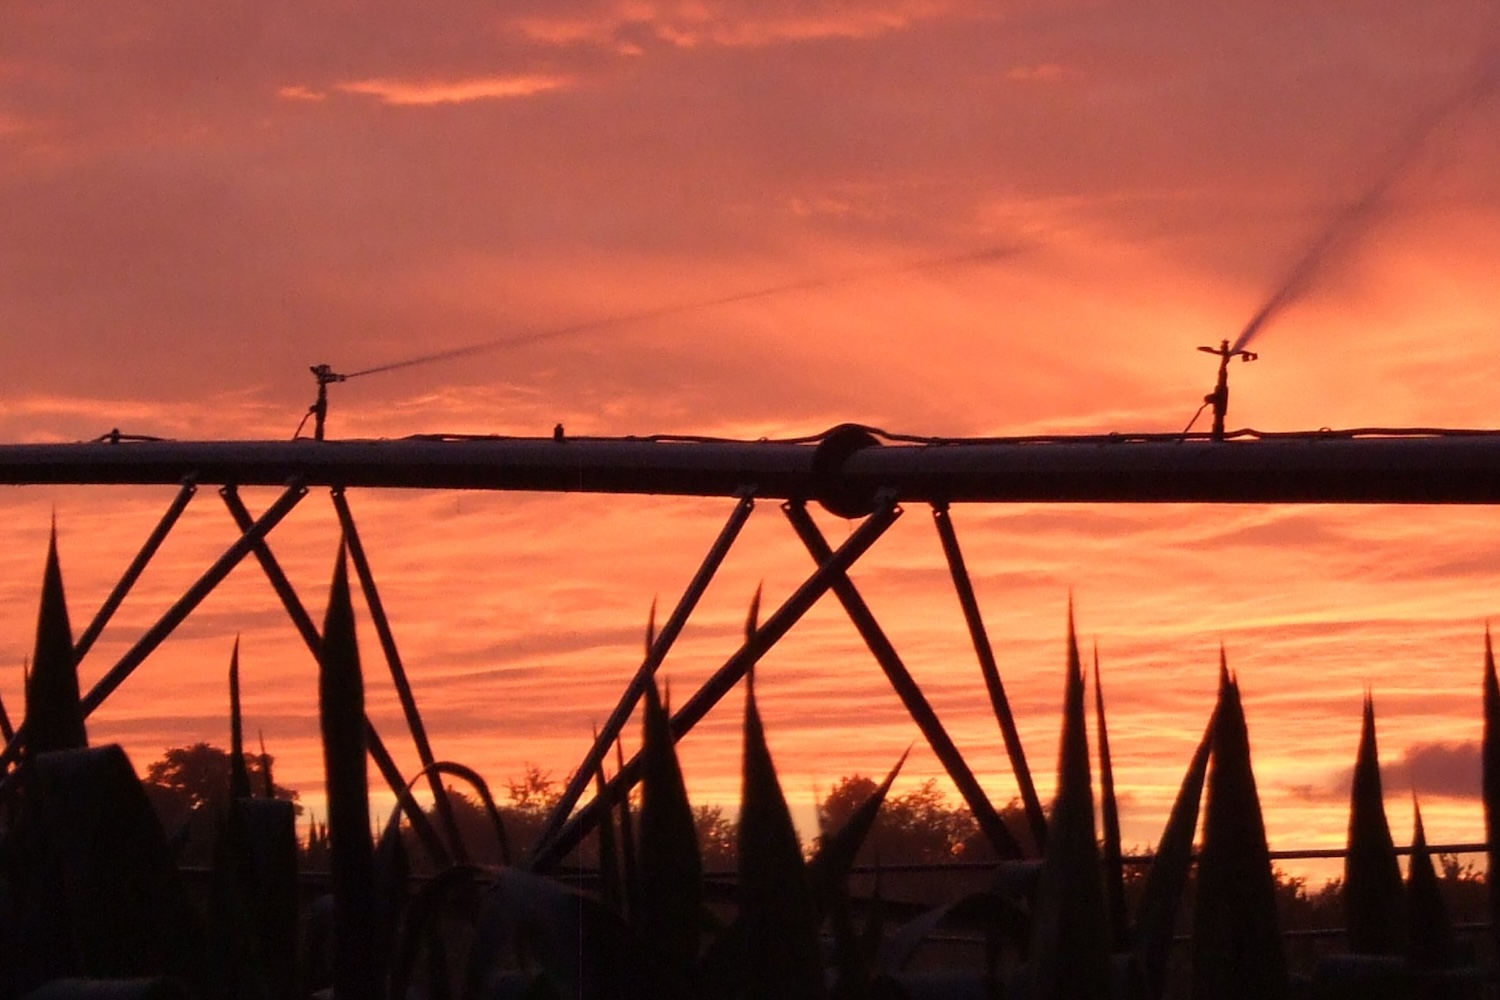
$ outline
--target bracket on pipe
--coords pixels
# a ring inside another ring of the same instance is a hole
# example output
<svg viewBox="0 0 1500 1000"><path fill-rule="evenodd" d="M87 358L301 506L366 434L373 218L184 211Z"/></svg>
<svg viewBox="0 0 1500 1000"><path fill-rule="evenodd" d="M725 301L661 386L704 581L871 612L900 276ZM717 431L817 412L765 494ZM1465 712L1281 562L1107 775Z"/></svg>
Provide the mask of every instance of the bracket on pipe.
<svg viewBox="0 0 1500 1000"><path fill-rule="evenodd" d="M830 513L848 519L867 516L873 513L878 503L878 490L858 490L843 474L844 464L856 453L866 448L879 446L880 442L868 429L859 425L845 423L830 429L817 446L812 457L811 475L812 497Z"/></svg>

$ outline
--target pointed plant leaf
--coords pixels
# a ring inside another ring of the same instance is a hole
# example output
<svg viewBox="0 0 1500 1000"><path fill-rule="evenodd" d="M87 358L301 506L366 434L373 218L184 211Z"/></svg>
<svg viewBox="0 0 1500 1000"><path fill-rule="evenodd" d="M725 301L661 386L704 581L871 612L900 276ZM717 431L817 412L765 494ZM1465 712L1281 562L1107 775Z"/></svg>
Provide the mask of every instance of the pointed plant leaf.
<svg viewBox="0 0 1500 1000"><path fill-rule="evenodd" d="M702 869L695 821L678 763L669 721L652 680L646 686L644 697L643 769L637 846L640 883L637 912L632 914L632 923L644 939L654 945L664 963L661 990L670 993L683 993L698 952L702 904Z"/></svg>
<svg viewBox="0 0 1500 1000"><path fill-rule="evenodd" d="M1405 899L1399 863L1384 808L1381 777L1379 768L1373 700L1367 693L1364 703L1362 728L1353 775L1347 849L1345 860L1343 891L1348 948L1353 955L1400 955L1404 950Z"/></svg>
<svg viewBox="0 0 1500 1000"><path fill-rule="evenodd" d="M335 948L333 985L336 995L348 997L378 997L381 963L375 947L373 846L371 841L366 763L366 736L363 687L344 548L340 545L320 648L319 695L330 842L330 868L334 901Z"/></svg>
<svg viewBox="0 0 1500 1000"><path fill-rule="evenodd" d="M375 885L373 922L375 943L379 955L395 955L399 925L408 903L411 868L399 826L388 825L376 846L374 858Z"/></svg>
<svg viewBox="0 0 1500 1000"><path fill-rule="evenodd" d="M1123 856L1118 810L1115 792L1097 644L1093 652L1095 711L1101 786L1101 815L1103 830L1103 875L1110 929L1111 952L1125 951L1129 946L1129 923L1125 895Z"/></svg>
<svg viewBox="0 0 1500 1000"><path fill-rule="evenodd" d="M649 613L647 628L645 638L645 653L649 657L654 649L656 638L656 623L657 601L654 596L652 602Z"/></svg>
<svg viewBox="0 0 1500 1000"><path fill-rule="evenodd" d="M638 909L641 890L635 834L635 825L630 802L630 794L627 789L619 796L618 805L620 815L621 855L623 862L623 887L627 911L633 919ZM624 756L622 743L618 738L615 745L617 772L625 770Z"/></svg>
<svg viewBox="0 0 1500 1000"><path fill-rule="evenodd" d="M910 746L878 787L852 812L840 828L820 838L818 850L807 866L808 877L812 887L816 914L819 919L828 913L877 819L890 788L910 753Z"/></svg>
<svg viewBox="0 0 1500 1000"><path fill-rule="evenodd" d="M1500 956L1500 691L1489 628L1486 624L1483 683L1482 793L1487 849L1487 881L1493 953Z"/></svg>
<svg viewBox="0 0 1500 1000"><path fill-rule="evenodd" d="M796 832L772 762L756 702L753 669L746 674L742 798L738 833L739 921L744 931L748 961L741 981L749 996L805 1000L822 996L824 988L816 911Z"/></svg>
<svg viewBox="0 0 1500 1000"><path fill-rule="evenodd" d="M748 642L758 629L759 610L761 605L763 584L758 585L747 613L745 628L745 637Z"/></svg>
<svg viewBox="0 0 1500 1000"><path fill-rule="evenodd" d="M1067 635L1067 664L1063 723L1058 760L1057 786L1037 894L1030 971L1040 997L1093 997L1107 994L1109 975L1109 931L1095 830L1084 695L1084 676L1078 652L1070 600Z"/></svg>
<svg viewBox="0 0 1500 1000"><path fill-rule="evenodd" d="M249 775L245 760L239 677L239 654L240 642L237 636L232 651L229 673L231 746L230 751L230 799L249 798L252 794Z"/></svg>
<svg viewBox="0 0 1500 1000"><path fill-rule="evenodd" d="M1412 968L1431 970L1450 968L1458 964L1458 951L1453 927L1440 888L1427 843L1419 806L1413 795L1414 833L1409 865L1407 892L1409 939L1408 959Z"/></svg>
<svg viewBox="0 0 1500 1000"><path fill-rule="evenodd" d="M1231 678L1221 651L1220 691L1216 711L1191 944L1192 996L1197 1000L1279 1000L1289 994L1289 977L1276 907L1274 879L1251 761L1248 733L1237 683Z"/></svg>
<svg viewBox="0 0 1500 1000"><path fill-rule="evenodd" d="M58 557L55 525L50 538L44 575L34 651L26 691L26 745L32 753L81 748L88 744L81 705L72 636Z"/></svg>
<svg viewBox="0 0 1500 1000"><path fill-rule="evenodd" d="M0 737L8 744L13 740L15 733L8 711L5 706L3 698L0 698Z"/></svg>
<svg viewBox="0 0 1500 1000"><path fill-rule="evenodd" d="M1211 717L1184 777L1146 877L1137 909L1135 929L1135 949L1147 1000L1157 1000L1164 995L1168 962L1172 948L1180 902L1192 869L1194 839L1211 748L1214 725Z"/></svg>
<svg viewBox="0 0 1500 1000"><path fill-rule="evenodd" d="M261 766L262 786L262 798L273 799L277 797L275 793L275 786L272 773L272 758L267 751L263 731L258 731L258 735L260 751L259 760Z"/></svg>
<svg viewBox="0 0 1500 1000"><path fill-rule="evenodd" d="M606 810L597 828L598 837L601 896L607 905L617 913L624 913L624 894L613 810ZM606 787L602 758L594 774L596 799L605 801Z"/></svg>

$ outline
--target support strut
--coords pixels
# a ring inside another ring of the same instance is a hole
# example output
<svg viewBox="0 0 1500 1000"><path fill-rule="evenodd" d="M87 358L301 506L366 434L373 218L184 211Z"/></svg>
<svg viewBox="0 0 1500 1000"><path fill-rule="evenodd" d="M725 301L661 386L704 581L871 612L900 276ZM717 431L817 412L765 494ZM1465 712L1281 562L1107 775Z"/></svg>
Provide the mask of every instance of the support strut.
<svg viewBox="0 0 1500 1000"><path fill-rule="evenodd" d="M366 714L365 731L368 752L391 790L402 804L412 823L414 831L437 863L443 867L451 862L451 856L428 819L412 797L410 790L372 723ZM262 538L253 543L253 550L267 578L316 661L321 662L321 635L272 552ZM233 517L243 530L251 521L251 516L233 486L221 487L220 494Z"/></svg>
<svg viewBox="0 0 1500 1000"><path fill-rule="evenodd" d="M903 513L889 492L880 494L876 510L849 536L836 552L830 553L796 591L748 637L743 645L671 718L673 742L681 740L795 624ZM642 756L638 753L627 762L594 798L567 821L553 840L539 847L527 864L530 869L544 874L552 869L597 825L605 811L631 790L640 777Z"/></svg>
<svg viewBox="0 0 1500 1000"><path fill-rule="evenodd" d="M74 645L74 664L82 661L159 548L196 492L196 477L189 476L184 478L176 496L85 630Z"/></svg>
<svg viewBox="0 0 1500 1000"><path fill-rule="evenodd" d="M1039 853L1045 849L1046 820L1025 755L1024 749L1004 687L949 512L947 503L935 503L932 508L934 520L950 570L959 602L962 608L996 718L1000 727L1013 772L1017 780L1034 843Z"/></svg>
<svg viewBox="0 0 1500 1000"><path fill-rule="evenodd" d="M575 771L561 797L550 813L536 844L545 845L557 834L598 769L610 746L616 739L719 568L753 509L753 499L748 492L741 498L672 612L622 696L595 739L583 761Z"/></svg>
<svg viewBox="0 0 1500 1000"><path fill-rule="evenodd" d="M339 519L348 551L356 572L421 764L426 773L439 819L451 843L454 858L460 863L468 862L466 849L439 771L433 767L435 760L424 724L421 717L363 546L343 489L337 486L330 493Z"/></svg>
<svg viewBox="0 0 1500 1000"><path fill-rule="evenodd" d="M832 583L832 588L901 700L965 800L979 825L1001 858L1021 858L1025 854L995 810L935 713L857 590L844 572L838 572ZM802 503L788 502L782 508L816 562L825 565L832 554L829 546Z"/></svg>
<svg viewBox="0 0 1500 1000"><path fill-rule="evenodd" d="M294 479L272 506L256 521L242 528L241 538L231 545L205 572L80 700L83 713L89 716L148 657L256 545L290 512L306 493L306 487ZM24 721L0 755L0 766L14 759L25 736Z"/></svg>

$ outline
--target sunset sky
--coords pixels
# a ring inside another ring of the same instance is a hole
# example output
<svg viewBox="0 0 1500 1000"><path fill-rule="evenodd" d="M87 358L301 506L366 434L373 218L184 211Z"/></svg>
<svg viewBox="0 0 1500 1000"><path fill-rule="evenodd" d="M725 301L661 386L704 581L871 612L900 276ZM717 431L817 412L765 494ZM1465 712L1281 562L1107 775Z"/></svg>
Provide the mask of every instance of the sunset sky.
<svg viewBox="0 0 1500 1000"><path fill-rule="evenodd" d="M1373 187L1382 190L1254 343L1261 361L1234 367L1230 425L1275 430L1369 426L1500 426L1491 375L1500 359L1500 15L1486 2L1263 3L625 2L1 5L0 16L0 442L77 441L111 430L188 439L288 439L314 394L309 364L358 371L479 343L496 348L334 385L330 437L394 437L423 432L626 434L802 435L845 421L933 435L1182 430L1212 383L1214 363L1193 348L1236 335L1326 229ZM1044 791L1052 785L1069 592L1083 642L1100 648L1128 844L1153 845L1215 691L1219 643L1240 677L1273 847L1341 843L1363 692L1374 691L1395 836L1408 838L1414 780L1432 841L1476 839L1480 668L1485 621L1500 612L1500 517L1487 509L1010 506L954 510L999 662ZM437 750L503 783L530 762L565 777L638 663L648 606L674 602L732 506L728 500L361 492L350 495ZM318 803L315 667L256 568L247 562L90 722L93 739L123 741L140 768L169 745L226 738L224 673L234 635L242 635L247 726L264 731L287 783ZM918 735L835 602L818 606L763 663L758 688L784 787L804 805L845 775L883 773ZM172 497L171 489L24 487L0 491L0 693L16 716L52 514L77 632ZM853 575L997 804L1016 794L927 510L913 505ZM664 671L679 701L731 653L757 584L773 607L804 578L811 562L774 504L763 502ZM207 488L81 670L85 685L101 674L236 534L220 500ZM320 620L338 537L327 495L316 491L271 538L305 600ZM738 788L738 693L681 747L695 801L729 804ZM370 629L363 633L372 715L408 770L415 769ZM941 771L919 746L904 787ZM818 512L834 543L854 527ZM258 512L275 494L245 491Z"/></svg>

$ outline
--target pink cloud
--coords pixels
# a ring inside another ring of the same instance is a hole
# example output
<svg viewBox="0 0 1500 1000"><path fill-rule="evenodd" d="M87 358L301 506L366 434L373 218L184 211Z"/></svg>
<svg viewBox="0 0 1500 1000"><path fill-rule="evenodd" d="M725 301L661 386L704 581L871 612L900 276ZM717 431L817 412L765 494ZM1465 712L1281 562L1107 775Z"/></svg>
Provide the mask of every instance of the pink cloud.
<svg viewBox="0 0 1500 1000"><path fill-rule="evenodd" d="M335 84L334 89L344 92L375 97L385 104L396 106L423 106L466 103L478 101L526 97L571 86L570 78L558 76L528 75L419 82L379 79Z"/></svg>

